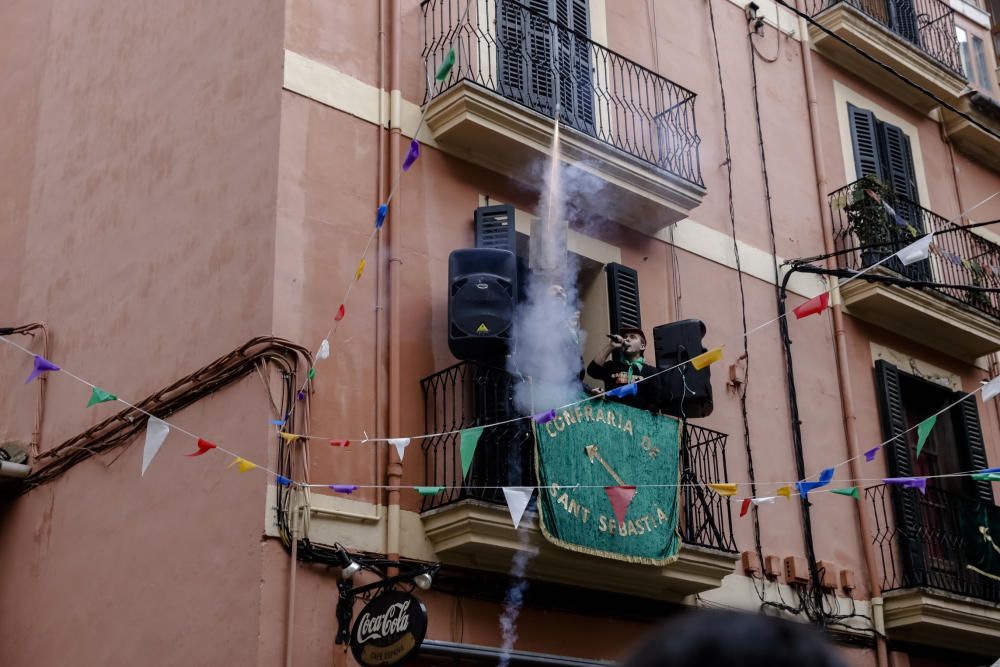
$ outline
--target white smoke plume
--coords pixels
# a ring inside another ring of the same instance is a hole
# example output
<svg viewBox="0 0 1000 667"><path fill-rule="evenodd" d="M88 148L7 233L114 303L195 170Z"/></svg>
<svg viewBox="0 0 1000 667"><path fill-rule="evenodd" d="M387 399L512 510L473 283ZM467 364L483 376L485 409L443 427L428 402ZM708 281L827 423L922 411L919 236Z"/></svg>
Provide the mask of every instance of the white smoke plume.
<svg viewBox="0 0 1000 667"><path fill-rule="evenodd" d="M504 608L500 618L500 626L502 634L501 652L498 662L498 667L505 667L509 665L511 651L518 638L517 623L524 601L524 595L528 587L529 583L524 577L528 563L537 553L537 549L529 544L528 528L523 527L518 531L520 540L520 549L514 555L509 576L513 580L507 592L504 603Z"/></svg>

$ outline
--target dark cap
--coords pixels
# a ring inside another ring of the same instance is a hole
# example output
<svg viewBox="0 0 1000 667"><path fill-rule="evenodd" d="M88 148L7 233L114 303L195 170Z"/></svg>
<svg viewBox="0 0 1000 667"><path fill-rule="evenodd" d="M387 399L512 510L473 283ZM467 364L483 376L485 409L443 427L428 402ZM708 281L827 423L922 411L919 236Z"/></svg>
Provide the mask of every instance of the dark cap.
<svg viewBox="0 0 1000 667"><path fill-rule="evenodd" d="M628 334L635 334L639 335L642 339L643 343L647 343L645 335L642 329L635 327L621 327L619 331L619 336L624 336Z"/></svg>

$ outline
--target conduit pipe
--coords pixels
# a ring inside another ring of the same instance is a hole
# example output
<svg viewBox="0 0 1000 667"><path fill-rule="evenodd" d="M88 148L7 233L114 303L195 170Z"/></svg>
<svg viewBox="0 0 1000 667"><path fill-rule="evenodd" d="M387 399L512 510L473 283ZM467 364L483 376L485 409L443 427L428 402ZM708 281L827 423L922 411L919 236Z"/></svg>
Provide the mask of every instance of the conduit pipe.
<svg viewBox="0 0 1000 667"><path fill-rule="evenodd" d="M802 62L816 182L816 188L825 253L829 255L835 251L832 233L832 222L825 195L828 189L819 123L812 54L808 36L808 26L801 14L798 19L801 40ZM838 387L840 391L851 478L858 479L863 477L858 461L859 451L856 429L856 419L840 293L836 290L832 306L836 363L838 371ZM869 580L872 616L876 631L876 655L878 667L888 667L888 652L883 634L884 624L881 602L881 587L877 574L874 552L869 537L872 533L864 503L858 501L857 506L862 549ZM828 256L826 261L829 269L836 269L836 257ZM796 9L803 13L803 0L795 0Z"/></svg>
<svg viewBox="0 0 1000 667"><path fill-rule="evenodd" d="M388 319L388 360L389 366L388 431L391 436L399 436L401 427L400 402L401 389L400 366L400 306L401 262L398 253L399 242L397 237L399 202L402 196L397 191L389 205L388 219L381 233L387 237L387 256L389 314ZM401 17L401 0L389 0L390 53L388 82L390 95L389 168L394 169L400 162L401 120L400 53ZM394 448L385 443L385 447L388 454L386 480L387 488L386 554L389 560L398 559L400 523L399 490L402 474L402 462Z"/></svg>

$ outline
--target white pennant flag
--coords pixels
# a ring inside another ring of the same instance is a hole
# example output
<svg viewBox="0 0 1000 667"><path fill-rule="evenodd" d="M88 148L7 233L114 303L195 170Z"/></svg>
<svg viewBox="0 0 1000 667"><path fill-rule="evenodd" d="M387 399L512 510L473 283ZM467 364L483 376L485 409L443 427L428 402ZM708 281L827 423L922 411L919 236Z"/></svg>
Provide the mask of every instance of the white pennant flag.
<svg viewBox="0 0 1000 667"><path fill-rule="evenodd" d="M514 526L516 530L534 491L534 487L502 487Z"/></svg>
<svg viewBox="0 0 1000 667"><path fill-rule="evenodd" d="M897 256L903 265L909 265L919 261L929 258L929 246L933 239L933 233L930 233L917 241L903 248L897 252Z"/></svg>
<svg viewBox="0 0 1000 667"><path fill-rule="evenodd" d="M393 439L388 439L389 444L395 447L399 456L401 462L403 461L405 449L410 443L410 438L397 438Z"/></svg>
<svg viewBox="0 0 1000 667"><path fill-rule="evenodd" d="M982 400L985 402L995 397L1000 394L1000 376L992 379L985 384L982 389Z"/></svg>
<svg viewBox="0 0 1000 667"><path fill-rule="evenodd" d="M169 432L169 426L164 422L154 417L148 419L145 442L143 452L141 476L144 474L166 438Z"/></svg>
<svg viewBox="0 0 1000 667"><path fill-rule="evenodd" d="M321 343L320 347L316 355L318 359L327 359L330 355L330 349L328 340L324 339Z"/></svg>
<svg viewBox="0 0 1000 667"><path fill-rule="evenodd" d="M777 496L773 496L769 497L762 497L750 499L753 505L770 504L775 503Z"/></svg>

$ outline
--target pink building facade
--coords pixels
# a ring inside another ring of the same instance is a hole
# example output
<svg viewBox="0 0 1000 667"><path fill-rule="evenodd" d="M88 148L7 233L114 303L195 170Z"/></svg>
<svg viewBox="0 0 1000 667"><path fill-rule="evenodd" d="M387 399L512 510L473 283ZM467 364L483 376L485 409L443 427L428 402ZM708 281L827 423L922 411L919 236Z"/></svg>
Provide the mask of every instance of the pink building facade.
<svg viewBox="0 0 1000 667"><path fill-rule="evenodd" d="M753 9L738 0L406 0L352 2L68 3L16 1L0 9L4 37L2 238L0 450L33 470L26 479L3 478L0 514L0 656L4 665L231 664L356 665L337 635L341 575L334 544L356 560L402 559L410 568L439 563L431 589L414 591L427 608L428 632L415 664L493 664L504 642L499 622L515 554L535 549L512 655L515 664L590 664L621 659L660 620L685 610L720 607L772 613L822 625L849 665L912 667L989 664L1000 652L1000 586L968 567L963 518L995 502L990 482L942 475L1000 466L1000 408L970 393L999 372L1000 238L994 226L964 227L1000 218L1000 102L990 4L955 0L759 0ZM531 432L515 429L480 450L479 478L463 477L456 434L411 440L404 457L382 439L450 431L521 416L509 403L510 375L454 356L449 348L449 256L476 245L476 217L501 212L515 228L510 250L526 264L558 110L567 184L568 249L575 261L586 360L617 326L639 324L652 346L654 327L687 319L703 321L705 347L725 346L711 370L714 410L682 427L680 557L664 567L623 563L562 550L542 537L532 508L516 531L499 486L535 486ZM834 487L858 486L860 498L825 493L762 504L739 517L743 498L764 497L835 465ZM147 412L170 424L170 434L144 475L140 475ZM905 267L888 256L928 231L937 238L929 259ZM829 290L832 308L780 327L778 316ZM934 412L939 421L918 458L913 427ZM278 485L275 471L298 482L360 487L350 493ZM928 477L925 494L880 483L885 477ZM64 368L27 384L34 353ZM80 378L122 399L85 407L92 390ZM421 156L405 174L398 169L415 137ZM373 235L376 210L392 192L384 225ZM225 449L194 457L198 436ZM736 496L718 496L707 484L738 483ZM456 62L440 81L434 77L451 48ZM241 475L228 452L259 465ZM316 439L283 440L277 428ZM863 453L886 442L870 464ZM329 358L314 356L326 336Z"/></svg>

